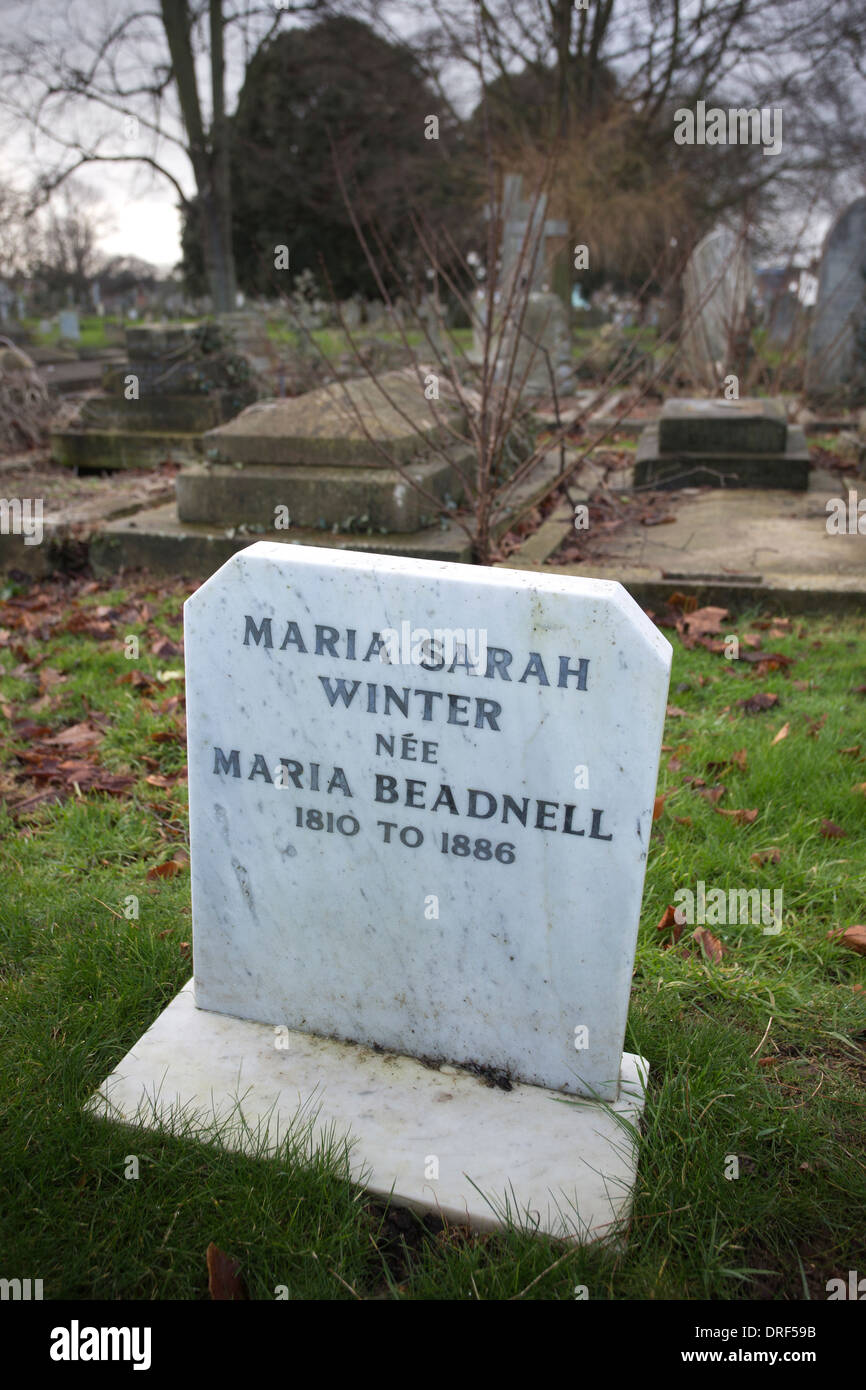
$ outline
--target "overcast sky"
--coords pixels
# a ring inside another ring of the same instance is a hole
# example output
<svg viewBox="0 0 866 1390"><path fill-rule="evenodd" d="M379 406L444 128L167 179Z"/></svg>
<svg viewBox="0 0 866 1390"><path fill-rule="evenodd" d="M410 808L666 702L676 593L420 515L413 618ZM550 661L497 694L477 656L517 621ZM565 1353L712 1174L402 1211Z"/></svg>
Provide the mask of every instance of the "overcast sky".
<svg viewBox="0 0 866 1390"><path fill-rule="evenodd" d="M170 183L143 164L90 164L75 177L101 196L104 216L100 245L107 254L134 255L165 269L174 266L180 258L180 217L177 207L177 193ZM46 46L56 45L65 62L89 66L86 52L76 41L76 34L91 37L109 23L114 24L134 7L135 0L0 0L0 36L5 44L12 37L43 36ZM164 139L156 150L146 130L137 136L122 129L123 117L81 105L78 116L72 111L64 118L82 139L90 140L99 131L113 153L133 154L140 149L156 154L190 196L195 191L189 161L181 150ZM22 129L10 135L7 123L0 146L0 178L25 191L38 173L56 163L57 146L48 133L41 135ZM132 50L126 49L123 79L131 87L168 55L157 20L158 43L143 38ZM229 111L234 109L248 58L233 27L227 45L227 96ZM447 72L448 93L460 112L467 113L477 100L474 81L465 68L455 67ZM396 36L409 37L419 23L412 0L396 1L383 12ZM202 57L200 89L205 97L210 82L206 56ZM827 227L825 218L815 218L809 232L816 241ZM65 129L58 121L51 129ZM285 16L284 28L293 22Z"/></svg>
<svg viewBox="0 0 866 1390"><path fill-rule="evenodd" d="M181 220L177 207L177 193L170 183L146 165L93 163L76 175L77 181L94 190L102 199L100 246L107 254L134 255L167 270L179 261ZM61 39L64 61L74 61L76 31L89 37L133 8L133 0L68 0L58 8L58 0L0 0L0 20L4 40L45 33L49 41ZM15 132L6 124L0 152L0 178L25 192L36 173L53 166L57 156L57 145L48 137L28 129ZM138 147L155 151L146 133L137 139L125 131L119 144L101 115L83 107L76 129L90 138L92 128L107 131L111 151L133 154ZM228 110L234 111L248 58L236 36L226 36L226 86ZM187 156L168 141L160 142L158 159L177 179L189 197L194 193L194 181ZM382 15L396 34L408 35L418 21L400 3L385 7ZM159 48L144 48L137 66L128 65L123 77L130 85L150 71L149 59L158 61L168 53L163 42ZM470 110L474 100L464 73L454 73L449 92L458 109ZM209 86L209 73L206 56L200 66L200 90L206 102ZM282 28L292 28L292 18L283 16ZM81 67L87 65L87 50L81 49Z"/></svg>

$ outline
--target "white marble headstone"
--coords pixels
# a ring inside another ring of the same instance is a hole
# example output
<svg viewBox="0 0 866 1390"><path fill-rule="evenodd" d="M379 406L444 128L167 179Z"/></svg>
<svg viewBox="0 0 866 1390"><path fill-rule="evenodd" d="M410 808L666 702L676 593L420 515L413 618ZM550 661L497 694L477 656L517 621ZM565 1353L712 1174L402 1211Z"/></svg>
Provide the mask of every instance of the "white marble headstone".
<svg viewBox="0 0 866 1390"><path fill-rule="evenodd" d="M668 684L671 647L621 586L615 583L260 542L233 557L185 603L195 996L197 1007L444 1063L489 1068L529 1084L616 1099Z"/></svg>

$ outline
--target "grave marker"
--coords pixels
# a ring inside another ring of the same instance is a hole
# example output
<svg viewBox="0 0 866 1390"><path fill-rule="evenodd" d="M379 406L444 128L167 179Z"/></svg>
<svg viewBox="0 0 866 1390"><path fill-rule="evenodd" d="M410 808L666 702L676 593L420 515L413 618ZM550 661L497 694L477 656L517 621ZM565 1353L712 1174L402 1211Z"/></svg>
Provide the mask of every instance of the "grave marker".
<svg viewBox="0 0 866 1390"><path fill-rule="evenodd" d="M561 220L546 219L547 195L541 192L532 203L523 200L521 175L506 174L503 186L501 260L490 357L496 356L498 344L497 380L509 380L529 397L566 391L574 381L568 315L561 298L546 287L553 274L553 248L561 244L568 231L568 224ZM473 343L467 358L477 366L483 362L487 307L486 294L482 291L474 296ZM504 312L510 304L510 315Z"/></svg>
<svg viewBox="0 0 866 1390"><path fill-rule="evenodd" d="M775 399L749 398L734 400L669 398L663 405L659 420L644 427L635 456L634 486L672 489L698 486L808 489L810 461L803 428L788 424L784 402Z"/></svg>
<svg viewBox="0 0 866 1390"><path fill-rule="evenodd" d="M684 302L681 360L685 368L694 373L697 380L710 389L718 388L728 372L739 370L738 347L748 326L748 307L753 278L746 248L742 239L726 228L719 227L707 234L694 249L682 277Z"/></svg>
<svg viewBox="0 0 866 1390"><path fill-rule="evenodd" d="M806 390L811 400L861 405L866 401L866 200L866 195L854 201L838 217L827 235L820 268L817 296L809 334L807 351Z"/></svg>
<svg viewBox="0 0 866 1390"><path fill-rule="evenodd" d="M195 1005L187 987L102 1088L117 1113L130 1118L160 1072L163 1101L231 1112L233 1083L249 1088L247 1111L259 1120L273 1104L284 1124L315 1093L327 1120L356 1136L372 1189L485 1226L500 1220L510 1190L520 1219L539 1212L540 1229L585 1239L609 1234L628 1204L636 1154L614 1118L641 1113L643 1064L622 1051L670 668L670 646L618 583L260 543L233 557L186 602L186 635ZM440 1179L425 1178L424 1156L438 1155ZM267 1045L276 1027L290 1040L283 1052Z"/></svg>
<svg viewBox="0 0 866 1390"><path fill-rule="evenodd" d="M80 324L77 309L66 309L59 312L59 336L61 340L76 342L80 341Z"/></svg>

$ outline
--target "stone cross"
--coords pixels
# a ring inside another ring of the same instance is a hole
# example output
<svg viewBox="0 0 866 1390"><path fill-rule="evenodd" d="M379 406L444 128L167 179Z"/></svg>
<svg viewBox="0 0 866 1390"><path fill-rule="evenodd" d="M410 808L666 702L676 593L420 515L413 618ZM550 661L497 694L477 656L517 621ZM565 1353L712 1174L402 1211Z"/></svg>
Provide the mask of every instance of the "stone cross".
<svg viewBox="0 0 866 1390"><path fill-rule="evenodd" d="M507 291L515 274L519 272L529 291L541 291L544 287L545 272L547 264L546 240L567 235L569 226L565 221L545 218L547 198L542 192L534 202L524 202L521 175L505 175L503 198L503 231L501 251L501 288Z"/></svg>

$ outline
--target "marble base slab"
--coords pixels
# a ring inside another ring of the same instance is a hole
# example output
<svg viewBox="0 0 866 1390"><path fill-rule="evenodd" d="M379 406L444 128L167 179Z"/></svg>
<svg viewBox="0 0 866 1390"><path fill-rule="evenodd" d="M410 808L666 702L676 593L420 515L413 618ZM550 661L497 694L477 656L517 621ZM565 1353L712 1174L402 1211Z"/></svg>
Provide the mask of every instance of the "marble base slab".
<svg viewBox="0 0 866 1390"><path fill-rule="evenodd" d="M351 1175L372 1194L480 1230L495 1230L510 1222L524 1229L582 1243L619 1239L629 1213L637 1163L635 1130L644 1106L647 1062L633 1054L623 1053L619 1100L603 1104L520 1083L505 1092L465 1069L433 1065L358 1045L274 1027L196 1008L190 980L89 1100L87 1110L108 1119L149 1129L192 1132L203 1141L242 1151L264 1141L264 1152L272 1152L296 1124L314 1119L314 1136L349 1136Z"/></svg>

